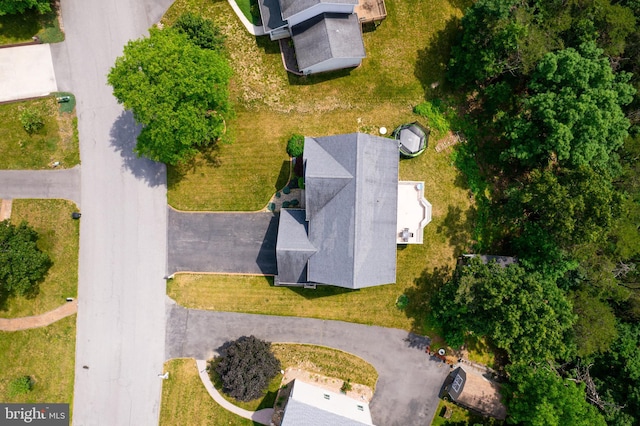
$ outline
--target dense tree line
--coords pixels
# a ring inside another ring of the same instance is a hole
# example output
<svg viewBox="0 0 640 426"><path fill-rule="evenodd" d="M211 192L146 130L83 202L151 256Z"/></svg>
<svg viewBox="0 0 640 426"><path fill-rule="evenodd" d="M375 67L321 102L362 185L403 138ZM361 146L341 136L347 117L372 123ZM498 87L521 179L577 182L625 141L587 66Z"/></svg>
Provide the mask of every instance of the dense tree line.
<svg viewBox="0 0 640 426"><path fill-rule="evenodd" d="M506 369L510 380L504 391L513 424L605 424L640 425L640 375L634 367L639 350L640 288L640 133L640 25L640 0L477 0L461 19L459 35L452 48L447 74L450 86L463 89L468 106L464 124L470 140L456 152L456 162L468 175L481 211L478 215L476 251L518 256L519 264L510 266L484 265L476 261L460 269L432 300L432 315L449 343L458 347L468 335L485 336L507 354L512 366ZM550 394L539 394L539 387L549 389ZM583 366L579 376L571 366Z"/></svg>

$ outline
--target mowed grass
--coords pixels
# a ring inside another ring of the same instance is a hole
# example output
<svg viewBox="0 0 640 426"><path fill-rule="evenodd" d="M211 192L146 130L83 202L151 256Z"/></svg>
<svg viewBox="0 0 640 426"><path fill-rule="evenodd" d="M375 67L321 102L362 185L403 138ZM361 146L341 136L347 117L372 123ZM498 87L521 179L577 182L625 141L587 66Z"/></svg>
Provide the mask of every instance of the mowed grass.
<svg viewBox="0 0 640 426"><path fill-rule="evenodd" d="M32 37L37 35L43 43L52 43L59 42L64 40L64 35L60 28L55 9L50 12L42 15L34 10L28 10L22 14L8 15L0 16L0 45L12 44L28 42L32 42Z"/></svg>
<svg viewBox="0 0 640 426"><path fill-rule="evenodd" d="M0 377L0 401L5 402L42 403L73 403L73 397L75 350L76 316L72 315L47 327L17 332L0 332L0 363L2 370ZM34 386L31 392L13 397L9 396L9 385L12 380L27 375L32 377L34 381Z"/></svg>
<svg viewBox="0 0 640 426"><path fill-rule="evenodd" d="M61 113L54 95L39 99L9 103L0 105L0 141L0 169L46 169L51 168L53 162L60 162L59 167L69 168L79 164L79 146L75 113ZM19 118L24 110L35 110L40 112L44 119L44 128L33 134L27 134Z"/></svg>
<svg viewBox="0 0 640 426"><path fill-rule="evenodd" d="M38 247L50 256L53 263L44 280L39 286L39 293L34 298L16 297L10 297L6 302L5 306L0 306L0 317L10 318L37 315L51 310L65 303L65 297L75 297L77 293L78 273L79 229L79 222L71 219L71 212L78 210L74 203L66 200L13 200L11 222L17 225L24 220L39 233Z"/></svg>
<svg viewBox="0 0 640 426"><path fill-rule="evenodd" d="M174 359L165 363L165 371L169 371L170 379L163 382L160 425L220 425L231 424L235 425L254 424L250 421L239 417L225 410L212 399L204 387L199 377L195 361L191 359ZM374 367L359 357L342 351L322 346L274 343L272 349L276 357L280 360L282 369L297 368L313 373L345 380L350 379L352 383L364 384L374 390L378 379L378 374ZM248 402L241 402L222 394L228 401L247 410L254 411L264 408L273 407L282 377L279 373L271 383L263 398ZM217 383L216 388L221 391L221 384Z"/></svg>
<svg viewBox="0 0 640 426"><path fill-rule="evenodd" d="M169 372L169 379L163 382L161 408L159 425L166 426L230 425L237 426L258 424L240 417L224 409L213 400L203 385L199 376L195 360L191 359L173 359L165 363L164 370Z"/></svg>
<svg viewBox="0 0 640 426"><path fill-rule="evenodd" d="M474 211L461 175L450 163L450 154L446 151L438 153L430 146L426 153L415 159L401 161L400 166L402 180L425 180L425 196L433 205L433 221L424 229L424 244L401 246L397 252L397 283L353 291L335 287L323 286L314 289L275 287L271 277L207 274L177 274L173 280L168 281L167 293L182 305L192 308L274 315L297 316L338 320L405 329L433 335L434 331L425 321L429 298L434 288L441 283L434 279L432 271L436 268L449 274L453 269L456 257L469 249L474 217ZM396 298L406 293L411 295L410 305L417 308L408 313L396 307Z"/></svg>
<svg viewBox="0 0 640 426"><path fill-rule="evenodd" d="M219 144L208 160L203 157L184 167L169 168L168 181L169 185L168 200L173 207L183 210L257 210L263 208L277 188L282 164L286 159L286 140L295 132L311 136L320 136L358 131L376 134L381 125L391 129L404 122L416 120L411 108L426 98L439 95L440 88L430 89L431 84L443 82L444 64L448 56L450 40L465 3L457 7L446 1L425 2L420 0L387 1L388 17L375 31L364 31L364 39L367 56L360 68L307 77L292 76L283 69L278 44L265 37L256 37L249 35L226 2L205 0L177 0L161 21L168 26L185 10L198 13L216 22L226 35L230 62L235 74L231 82L231 100L235 107L236 117L228 122L228 128L233 144Z"/></svg>

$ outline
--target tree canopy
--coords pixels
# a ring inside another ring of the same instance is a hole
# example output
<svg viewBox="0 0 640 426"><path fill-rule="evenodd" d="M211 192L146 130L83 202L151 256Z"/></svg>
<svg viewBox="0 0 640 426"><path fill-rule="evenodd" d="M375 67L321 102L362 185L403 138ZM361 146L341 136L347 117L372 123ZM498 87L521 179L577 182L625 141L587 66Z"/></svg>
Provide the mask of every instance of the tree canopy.
<svg viewBox="0 0 640 426"><path fill-rule="evenodd" d="M433 315L438 325L442 327L448 344L460 343L460 334L469 331L477 335L489 337L496 346L505 350L513 360L540 360L555 359L570 354L569 333L575 320L570 303L554 282L536 272L528 271L516 264L502 267L495 263L482 264L478 258L473 258L469 264L461 268L436 296L432 304Z"/></svg>
<svg viewBox="0 0 640 426"><path fill-rule="evenodd" d="M249 401L259 398L267 388L270 382L280 371L280 363L271 350L271 344L252 336L243 336L236 340L228 343L224 346L222 355L214 361L215 371L220 377L225 393L240 401Z"/></svg>
<svg viewBox="0 0 640 426"><path fill-rule="evenodd" d="M228 87L231 71L224 56L215 50L201 48L184 33L172 28L161 29L151 28L149 37L131 41L124 47L124 55L118 58L107 78L118 101L133 112L134 118L143 125L135 150L139 154L161 162L174 165L188 160L198 153L198 148L212 144L225 133L225 120L231 113L228 97Z"/></svg>
<svg viewBox="0 0 640 426"><path fill-rule="evenodd" d="M35 9L41 14L51 11L51 0L0 0L0 16L8 14L20 14L30 9Z"/></svg>
<svg viewBox="0 0 640 426"><path fill-rule="evenodd" d="M37 247L38 233L24 222L17 226L13 225L9 220L0 222L0 297L6 297L12 294L25 295L34 292L39 281L43 279L51 265L50 258Z"/></svg>
<svg viewBox="0 0 640 426"><path fill-rule="evenodd" d="M504 384L502 392L508 412L507 423L536 426L561 426L565 425L584 426L605 426L606 422L597 409L586 401L584 389L585 385L576 383L568 379L564 379L547 366L534 367L521 364L514 364L507 368L509 375L509 382Z"/></svg>
<svg viewBox="0 0 640 426"><path fill-rule="evenodd" d="M587 43L578 50L570 48L547 54L538 65L529 84L529 94L521 99L522 109L507 125L507 138L512 142L507 154L529 165L544 164L545 160L557 161L560 165L579 166L607 166L612 153L622 146L630 123L620 107L631 102L635 89L628 83L630 74L614 74L608 60L602 56L602 50L597 48L594 43Z"/></svg>

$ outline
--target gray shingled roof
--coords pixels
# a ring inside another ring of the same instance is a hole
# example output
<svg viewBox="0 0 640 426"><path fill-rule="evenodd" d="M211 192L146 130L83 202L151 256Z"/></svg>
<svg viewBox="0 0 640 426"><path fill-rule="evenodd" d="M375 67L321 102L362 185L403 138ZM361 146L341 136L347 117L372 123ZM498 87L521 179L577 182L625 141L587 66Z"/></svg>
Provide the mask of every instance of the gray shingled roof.
<svg viewBox="0 0 640 426"><path fill-rule="evenodd" d="M290 399L287 403L285 413L282 420L281 426L362 426L367 424L344 417L301 402L294 399Z"/></svg>
<svg viewBox="0 0 640 426"><path fill-rule="evenodd" d="M278 237L276 245L276 254L278 269L278 281L282 283L286 283L290 284L302 282L306 282L307 268L307 260L317 251L309 241L307 235L307 223L305 220L305 211L296 209L282 209L280 213L278 232Z"/></svg>
<svg viewBox="0 0 640 426"><path fill-rule="evenodd" d="M302 70L333 58L362 58L366 56L359 22L356 14L334 14L324 13L292 28L292 37L299 69Z"/></svg>
<svg viewBox="0 0 640 426"><path fill-rule="evenodd" d="M282 19L282 15L279 0L259 0L259 5L264 29L268 32L275 29L279 28L285 25L287 23Z"/></svg>
<svg viewBox="0 0 640 426"><path fill-rule="evenodd" d="M309 241L318 251L308 260L308 281L352 288L360 288L395 282L396 270L396 243L398 167L397 145L394 140L360 133L316 138L305 138L305 197L309 230ZM335 177L336 182L331 182L332 173Z"/></svg>
<svg viewBox="0 0 640 426"><path fill-rule="evenodd" d="M282 17L286 19L298 13L322 3L329 4L350 4L357 5L359 0L280 0L280 4L282 11Z"/></svg>

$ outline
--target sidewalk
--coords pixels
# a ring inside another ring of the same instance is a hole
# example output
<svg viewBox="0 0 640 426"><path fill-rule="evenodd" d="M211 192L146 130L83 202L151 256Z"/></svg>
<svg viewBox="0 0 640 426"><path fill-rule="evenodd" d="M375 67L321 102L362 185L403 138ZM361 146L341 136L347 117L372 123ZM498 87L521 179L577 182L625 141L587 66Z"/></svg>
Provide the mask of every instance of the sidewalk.
<svg viewBox="0 0 640 426"><path fill-rule="evenodd" d="M18 331L47 326L62 319L77 313L77 299L71 302L68 302L53 310L40 315L27 317L6 319L8 318L0 318L0 331Z"/></svg>
<svg viewBox="0 0 640 426"><path fill-rule="evenodd" d="M204 360L196 360L196 362L200 377L205 387L215 402L227 410L244 418L252 420L263 425L269 426L270 425L273 412L273 408L266 408L255 412L246 410L236 406L227 401L214 387L208 375L206 361Z"/></svg>

